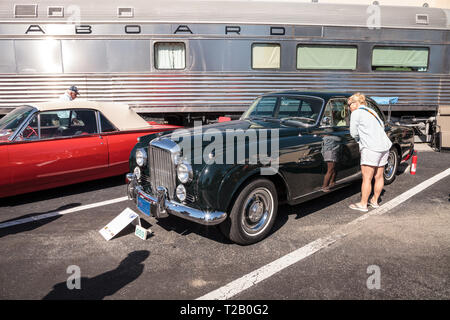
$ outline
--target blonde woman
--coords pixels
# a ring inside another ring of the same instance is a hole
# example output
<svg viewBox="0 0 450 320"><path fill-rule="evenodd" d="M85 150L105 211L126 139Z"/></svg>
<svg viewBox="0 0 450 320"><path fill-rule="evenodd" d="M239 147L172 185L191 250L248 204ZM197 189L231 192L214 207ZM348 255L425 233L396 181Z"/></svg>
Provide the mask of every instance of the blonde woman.
<svg viewBox="0 0 450 320"><path fill-rule="evenodd" d="M386 164L392 143L385 132L383 122L373 109L367 107L366 99L364 95L360 93L356 93L347 100L351 112L350 125L350 134L359 144L361 159L362 186L361 189L361 201L348 206L352 209L364 212L368 212L368 205L374 208L379 208L378 200L384 185L383 169ZM374 190L372 198L368 201L372 190L372 179L375 178Z"/></svg>

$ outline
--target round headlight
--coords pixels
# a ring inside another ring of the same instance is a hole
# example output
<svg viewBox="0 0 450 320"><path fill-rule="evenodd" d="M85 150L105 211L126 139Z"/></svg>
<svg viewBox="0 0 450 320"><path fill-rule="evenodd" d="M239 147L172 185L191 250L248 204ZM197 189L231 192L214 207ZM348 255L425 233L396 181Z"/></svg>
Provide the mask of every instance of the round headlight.
<svg viewBox="0 0 450 320"><path fill-rule="evenodd" d="M191 181L192 179L193 173L191 165L185 161L184 161L178 165L177 168L177 174L178 178L181 183L186 183Z"/></svg>
<svg viewBox="0 0 450 320"><path fill-rule="evenodd" d="M176 191L177 198L181 201L184 201L186 198L186 190L184 186L184 185L181 184L177 186Z"/></svg>
<svg viewBox="0 0 450 320"><path fill-rule="evenodd" d="M135 159L136 157L136 163L140 166L144 166L146 162L147 158L147 154L145 150L141 148L140 148L136 150Z"/></svg>
<svg viewBox="0 0 450 320"><path fill-rule="evenodd" d="M137 180L139 180L141 177L141 170L138 166L136 167L135 168L133 172Z"/></svg>

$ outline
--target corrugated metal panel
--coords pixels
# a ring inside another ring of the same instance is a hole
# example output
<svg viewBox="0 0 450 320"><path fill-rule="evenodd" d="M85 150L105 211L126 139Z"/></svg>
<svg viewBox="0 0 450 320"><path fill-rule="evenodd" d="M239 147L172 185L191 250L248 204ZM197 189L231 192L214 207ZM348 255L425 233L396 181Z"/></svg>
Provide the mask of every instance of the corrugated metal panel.
<svg viewBox="0 0 450 320"><path fill-rule="evenodd" d="M102 101L124 102L136 107L138 112L175 112L196 111L205 112L216 110L227 112L245 110L254 98L264 93L277 90L296 89L307 91L362 92L368 95L386 96L399 96L399 106L426 106L442 104L450 104L450 75L436 75L417 73L330 73L326 72L312 73L285 73L281 74L245 73L222 74L214 73L176 74L102 75L63 76L59 75L34 76L16 75L0 75L0 109L27 103L41 102L56 99L71 85L76 85L80 91L80 98Z"/></svg>

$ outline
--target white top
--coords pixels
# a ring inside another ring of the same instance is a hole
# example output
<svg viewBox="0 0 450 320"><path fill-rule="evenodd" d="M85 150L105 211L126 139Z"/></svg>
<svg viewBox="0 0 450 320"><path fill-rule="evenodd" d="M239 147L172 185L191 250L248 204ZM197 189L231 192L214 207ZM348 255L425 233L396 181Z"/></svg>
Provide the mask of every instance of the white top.
<svg viewBox="0 0 450 320"><path fill-rule="evenodd" d="M130 130L148 129L152 126L140 116L132 109L127 104L110 102L98 102L81 99L77 99L72 101L57 100L41 103L32 104L32 106L36 108L40 111L60 110L67 109L91 109L99 111L121 131Z"/></svg>
<svg viewBox="0 0 450 320"><path fill-rule="evenodd" d="M384 129L384 124L375 111L365 106L360 106L359 108L351 113L350 124L350 134L359 144L360 150L366 148L372 151L381 152L387 151L391 148L392 144Z"/></svg>

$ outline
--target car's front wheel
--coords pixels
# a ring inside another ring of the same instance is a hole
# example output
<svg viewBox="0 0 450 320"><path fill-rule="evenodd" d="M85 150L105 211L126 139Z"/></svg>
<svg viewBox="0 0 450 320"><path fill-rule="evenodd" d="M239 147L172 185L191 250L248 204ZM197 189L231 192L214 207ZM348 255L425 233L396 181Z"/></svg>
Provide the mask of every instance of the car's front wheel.
<svg viewBox="0 0 450 320"><path fill-rule="evenodd" d="M384 181L385 185L391 184L391 183L395 180L398 167L399 159L399 157L397 151L395 147L392 147L389 152L387 163L384 168Z"/></svg>
<svg viewBox="0 0 450 320"><path fill-rule="evenodd" d="M248 183L239 193L233 205L230 213L228 219L219 226L224 235L234 242L243 245L247 245L255 243L266 237L272 228L277 215L278 203L277 191L273 183L269 180L263 178L259 178Z"/></svg>

